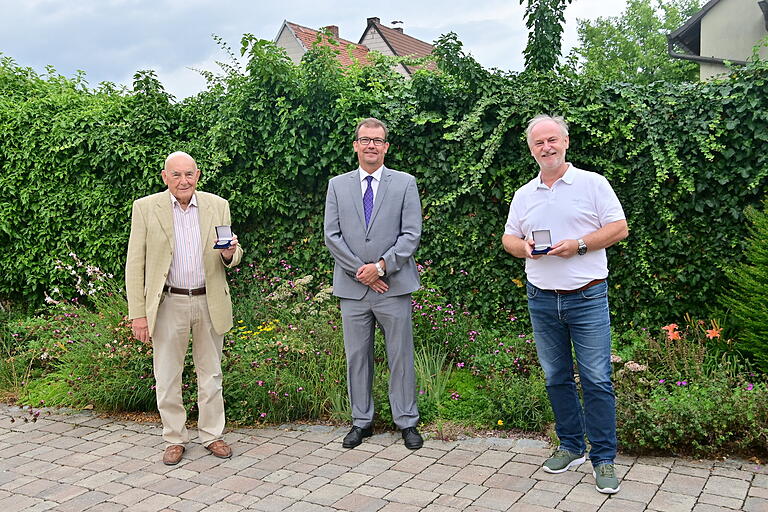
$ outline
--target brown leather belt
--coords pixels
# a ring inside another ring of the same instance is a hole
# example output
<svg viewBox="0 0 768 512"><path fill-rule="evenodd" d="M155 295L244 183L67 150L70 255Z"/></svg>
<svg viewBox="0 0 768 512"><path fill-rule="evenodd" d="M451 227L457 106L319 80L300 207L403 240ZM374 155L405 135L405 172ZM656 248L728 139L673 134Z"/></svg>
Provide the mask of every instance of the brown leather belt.
<svg viewBox="0 0 768 512"><path fill-rule="evenodd" d="M206 288L204 287L193 289L189 289L177 288L169 286L165 286L164 291L174 294L177 294L191 296L196 296L206 294Z"/></svg>
<svg viewBox="0 0 768 512"><path fill-rule="evenodd" d="M606 281L606 279L597 279L593 280L581 287L573 290L550 290L557 294L562 295L572 294L578 292L583 291L591 287Z"/></svg>

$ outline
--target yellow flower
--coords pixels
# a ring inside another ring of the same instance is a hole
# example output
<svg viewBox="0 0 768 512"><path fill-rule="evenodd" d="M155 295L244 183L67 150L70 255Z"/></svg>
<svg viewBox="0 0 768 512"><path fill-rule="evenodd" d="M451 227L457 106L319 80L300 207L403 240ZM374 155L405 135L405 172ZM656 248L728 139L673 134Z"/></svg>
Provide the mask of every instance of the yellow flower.
<svg viewBox="0 0 768 512"><path fill-rule="evenodd" d="M502 420L498 420L497 423L498 426L503 426L504 422Z"/></svg>
<svg viewBox="0 0 768 512"><path fill-rule="evenodd" d="M520 280L515 278L511 281L518 287L523 287L523 282Z"/></svg>

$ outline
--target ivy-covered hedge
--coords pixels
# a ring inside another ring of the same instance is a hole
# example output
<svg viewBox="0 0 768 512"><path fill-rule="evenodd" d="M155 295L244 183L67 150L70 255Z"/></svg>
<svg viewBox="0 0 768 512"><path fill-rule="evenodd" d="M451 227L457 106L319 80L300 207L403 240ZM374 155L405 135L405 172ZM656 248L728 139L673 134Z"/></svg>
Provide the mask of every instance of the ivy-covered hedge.
<svg viewBox="0 0 768 512"><path fill-rule="evenodd" d="M138 73L132 92L105 85L89 90L80 76L69 80L53 73L40 76L6 58L0 64L0 245L0 296L37 301L51 284L54 261L70 251L120 276L127 244L130 203L136 198L163 188L159 174L165 154L183 149L196 157L203 172L202 188L230 199L235 226L251 260L279 260L330 277L331 259L322 243L322 216L327 179L357 166L351 143L356 120L371 115L387 121L391 134L387 165L416 175L422 196L426 223L418 260L430 260L442 288L477 311L496 318L524 313L523 263L503 253L500 240L513 191L537 173L523 136L526 120L540 112L563 114L571 123L570 162L607 175L623 204L630 226L630 238L609 250L613 310L619 323L647 324L681 317L686 312L707 317L724 285L723 269L741 260L745 233L744 208L758 204L766 192L768 125L768 65L752 64L723 80L697 84L654 83L648 86L608 83L562 72L558 75L508 74L483 70L451 35L443 38L437 48L440 71L421 70L408 81L391 71L388 58L371 67L339 69L329 49L311 50L297 67L274 44L245 36L242 49L251 56L244 73L228 65L204 93L177 103L169 98L151 72Z"/></svg>

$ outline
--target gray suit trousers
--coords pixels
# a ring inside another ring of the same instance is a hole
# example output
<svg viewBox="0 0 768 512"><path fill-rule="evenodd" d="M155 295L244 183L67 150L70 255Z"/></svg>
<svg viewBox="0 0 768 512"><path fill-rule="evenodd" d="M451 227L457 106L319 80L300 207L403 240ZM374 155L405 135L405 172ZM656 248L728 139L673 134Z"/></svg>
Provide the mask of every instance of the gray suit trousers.
<svg viewBox="0 0 768 512"><path fill-rule="evenodd" d="M395 425L401 429L416 426L420 420L416 400L412 319L412 300L410 294L395 296L383 296L370 289L360 300L340 298L347 365L347 375L348 389L352 410L353 425L363 428L373 424L374 404L372 396L372 385L374 373L374 336L377 321L383 329L390 373L389 386L389 400Z"/></svg>

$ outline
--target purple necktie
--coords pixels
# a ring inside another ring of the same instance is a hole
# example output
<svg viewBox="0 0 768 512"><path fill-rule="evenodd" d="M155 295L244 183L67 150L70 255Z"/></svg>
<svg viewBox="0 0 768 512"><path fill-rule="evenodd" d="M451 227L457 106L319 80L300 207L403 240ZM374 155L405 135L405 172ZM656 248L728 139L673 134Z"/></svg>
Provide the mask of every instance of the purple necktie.
<svg viewBox="0 0 768 512"><path fill-rule="evenodd" d="M372 184L373 176L370 175L365 178L367 181L367 187L364 193L363 198L363 205L366 227L368 226L372 212L374 199L373 194Z"/></svg>

